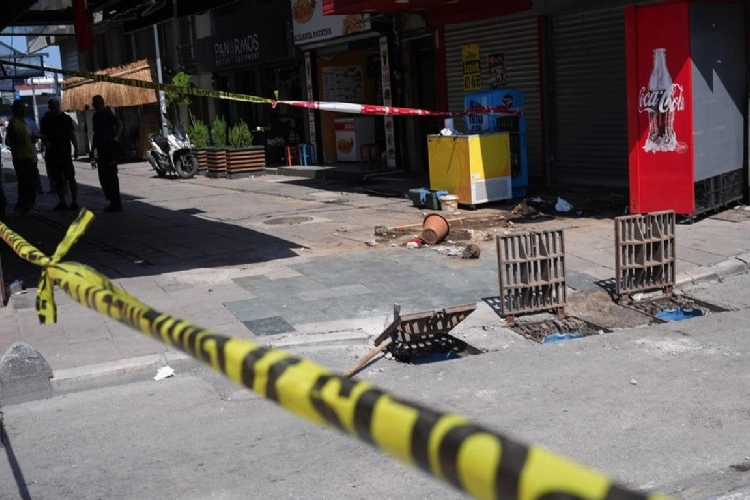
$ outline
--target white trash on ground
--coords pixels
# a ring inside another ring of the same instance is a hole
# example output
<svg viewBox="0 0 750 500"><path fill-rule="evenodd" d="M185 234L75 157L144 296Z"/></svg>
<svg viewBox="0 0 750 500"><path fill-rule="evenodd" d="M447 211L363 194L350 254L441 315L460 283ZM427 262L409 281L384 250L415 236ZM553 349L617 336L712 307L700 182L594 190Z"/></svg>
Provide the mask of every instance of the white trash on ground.
<svg viewBox="0 0 750 500"><path fill-rule="evenodd" d="M571 204L562 198L558 197L558 200L555 206L556 211L561 212L568 212L572 210L573 208Z"/></svg>
<svg viewBox="0 0 750 500"><path fill-rule="evenodd" d="M159 381L170 377L173 377L175 373L174 369L168 366L164 366L164 367L159 368L155 377L154 378L155 381Z"/></svg>

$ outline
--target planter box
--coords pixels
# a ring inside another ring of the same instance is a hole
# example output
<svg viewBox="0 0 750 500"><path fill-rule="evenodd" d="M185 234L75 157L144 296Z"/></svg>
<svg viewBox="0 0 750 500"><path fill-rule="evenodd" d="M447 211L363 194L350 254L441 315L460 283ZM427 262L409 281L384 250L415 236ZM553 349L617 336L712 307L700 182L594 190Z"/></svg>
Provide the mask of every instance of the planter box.
<svg viewBox="0 0 750 500"><path fill-rule="evenodd" d="M211 177L218 178L227 176L227 150L222 148L209 148L207 151L207 171L206 176Z"/></svg>
<svg viewBox="0 0 750 500"><path fill-rule="evenodd" d="M193 156L197 159L199 167L197 173L205 175L208 168L208 152L207 148L200 147L202 148L193 148Z"/></svg>
<svg viewBox="0 0 750 500"><path fill-rule="evenodd" d="M256 172L262 171L266 168L265 148L262 146L252 146L247 148L231 149L227 151L227 163L226 174L228 178L237 178L246 177Z"/></svg>

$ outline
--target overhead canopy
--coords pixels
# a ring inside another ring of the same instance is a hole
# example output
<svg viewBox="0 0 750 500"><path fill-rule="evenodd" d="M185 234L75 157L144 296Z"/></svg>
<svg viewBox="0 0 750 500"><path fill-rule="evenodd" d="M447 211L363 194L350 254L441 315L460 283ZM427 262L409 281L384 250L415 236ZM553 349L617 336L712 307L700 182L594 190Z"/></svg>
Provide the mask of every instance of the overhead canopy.
<svg viewBox="0 0 750 500"><path fill-rule="evenodd" d="M531 9L532 5L532 0L433 0L322 0L323 10L323 15L344 14L410 12L423 11L431 23L438 25L456 23L471 18L475 18L478 12L485 17L490 17L506 15Z"/></svg>
<svg viewBox="0 0 750 500"><path fill-rule="evenodd" d="M158 99L156 90L106 82L95 82L90 79L73 77L64 80L62 86L62 108L66 111L82 111L91 106L93 96L102 95L107 106L116 107L126 107L157 103ZM99 71L95 73L112 76L152 82L152 67L148 60L141 60L124 66Z"/></svg>

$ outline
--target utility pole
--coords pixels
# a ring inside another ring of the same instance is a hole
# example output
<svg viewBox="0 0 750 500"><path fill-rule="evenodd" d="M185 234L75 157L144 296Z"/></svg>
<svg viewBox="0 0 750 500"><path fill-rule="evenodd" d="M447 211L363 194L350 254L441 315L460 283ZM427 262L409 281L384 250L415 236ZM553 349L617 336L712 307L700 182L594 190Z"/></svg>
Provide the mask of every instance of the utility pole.
<svg viewBox="0 0 750 500"><path fill-rule="evenodd" d="M157 79L159 84L163 84L162 70L161 55L157 24L153 24L153 28L156 56ZM158 92L160 108L160 118L163 137L168 137L168 129L166 121L166 103L163 90L159 90Z"/></svg>

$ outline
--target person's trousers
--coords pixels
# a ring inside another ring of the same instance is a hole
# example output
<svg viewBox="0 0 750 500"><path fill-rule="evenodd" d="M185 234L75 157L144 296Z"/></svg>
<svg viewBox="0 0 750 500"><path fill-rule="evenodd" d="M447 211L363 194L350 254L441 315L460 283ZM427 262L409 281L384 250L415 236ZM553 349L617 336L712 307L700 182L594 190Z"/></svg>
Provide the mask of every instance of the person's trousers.
<svg viewBox="0 0 750 500"><path fill-rule="evenodd" d="M108 148L97 148L97 167L100 184L102 188L104 196L108 199L111 205L118 207L122 207L119 184L118 169L113 149Z"/></svg>
<svg viewBox="0 0 750 500"><path fill-rule="evenodd" d="M34 164L32 159L14 159L13 164L17 179L18 187L18 207L21 209L30 209L35 205L36 199L35 172Z"/></svg>

